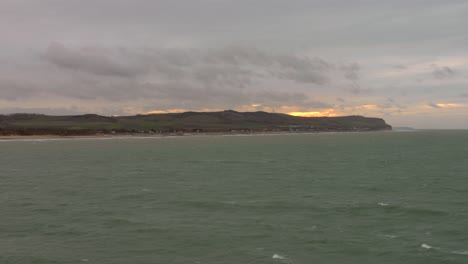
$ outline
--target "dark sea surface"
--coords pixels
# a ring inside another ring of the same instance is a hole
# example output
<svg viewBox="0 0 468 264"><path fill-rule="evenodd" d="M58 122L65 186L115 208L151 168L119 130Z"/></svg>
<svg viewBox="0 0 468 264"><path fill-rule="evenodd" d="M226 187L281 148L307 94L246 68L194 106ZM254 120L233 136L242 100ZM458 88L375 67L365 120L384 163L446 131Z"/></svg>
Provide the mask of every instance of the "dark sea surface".
<svg viewBox="0 0 468 264"><path fill-rule="evenodd" d="M168 137L143 139L81 139L0 141L0 264L51 264L62 263L131 264L178 263L209 264L286 263L309 264L373 263L412 264L468 263L468 131L439 131L295 134L285 135Z"/></svg>

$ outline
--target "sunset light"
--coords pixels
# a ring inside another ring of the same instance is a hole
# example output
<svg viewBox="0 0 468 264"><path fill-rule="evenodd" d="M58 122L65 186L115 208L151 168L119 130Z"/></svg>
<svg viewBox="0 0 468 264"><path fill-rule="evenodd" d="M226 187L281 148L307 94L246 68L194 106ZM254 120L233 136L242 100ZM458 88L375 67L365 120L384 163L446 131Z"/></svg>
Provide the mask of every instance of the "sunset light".
<svg viewBox="0 0 468 264"><path fill-rule="evenodd" d="M302 112L292 112L288 113L289 115L301 117L333 117L338 115L332 111L334 110L329 110L331 111L325 111L319 112L321 111Z"/></svg>
<svg viewBox="0 0 468 264"><path fill-rule="evenodd" d="M454 103L439 103L435 105L441 108L451 108L462 107L466 106L464 104Z"/></svg>

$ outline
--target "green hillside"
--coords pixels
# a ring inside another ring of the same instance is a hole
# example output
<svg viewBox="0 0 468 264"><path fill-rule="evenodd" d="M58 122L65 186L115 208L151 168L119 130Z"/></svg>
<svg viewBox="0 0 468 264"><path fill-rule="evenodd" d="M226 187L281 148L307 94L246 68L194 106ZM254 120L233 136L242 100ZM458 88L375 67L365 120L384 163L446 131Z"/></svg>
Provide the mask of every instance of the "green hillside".
<svg viewBox="0 0 468 264"><path fill-rule="evenodd" d="M261 112L238 112L229 110L218 112L192 112L144 115L109 117L92 114L69 116L51 116L36 114L22 114L0 115L0 135L77 135L102 134L138 133L217 132L249 132L272 131L359 131L390 130L391 126L385 123L384 119L358 116L330 117L297 117L284 114Z"/></svg>

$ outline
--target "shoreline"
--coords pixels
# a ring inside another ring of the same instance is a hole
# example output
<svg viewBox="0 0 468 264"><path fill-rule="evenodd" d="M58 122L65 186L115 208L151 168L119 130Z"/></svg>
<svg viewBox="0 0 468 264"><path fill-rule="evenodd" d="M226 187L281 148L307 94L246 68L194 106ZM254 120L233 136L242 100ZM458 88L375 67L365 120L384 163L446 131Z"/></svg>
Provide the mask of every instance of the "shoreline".
<svg viewBox="0 0 468 264"><path fill-rule="evenodd" d="M141 133L127 134L104 134L82 135L8 135L0 136L0 141L19 140L49 140L72 139L126 139L137 138L141 139L148 138L157 138L180 137L205 136L242 136L265 135L283 135L306 134L317 134L340 133L351 133L374 132L391 132L395 130L377 130L355 131L340 131L273 131L251 132L206 132L184 133L170 133L148 134Z"/></svg>

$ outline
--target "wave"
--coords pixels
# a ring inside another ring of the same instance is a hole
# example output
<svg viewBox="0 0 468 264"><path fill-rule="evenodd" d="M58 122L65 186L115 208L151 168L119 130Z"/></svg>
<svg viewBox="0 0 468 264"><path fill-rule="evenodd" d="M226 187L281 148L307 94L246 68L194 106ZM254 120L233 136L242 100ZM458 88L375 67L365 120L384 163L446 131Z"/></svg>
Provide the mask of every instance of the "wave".
<svg viewBox="0 0 468 264"><path fill-rule="evenodd" d="M441 209L421 207L404 205L394 204L380 202L378 203L367 203L357 204L346 206L331 207L326 209L347 213L352 213L352 214L377 210L385 210L386 213L399 215L414 216L445 216L451 213Z"/></svg>
<svg viewBox="0 0 468 264"><path fill-rule="evenodd" d="M274 259L280 259L284 260L287 259L287 258L278 254L275 254L271 257Z"/></svg>
<svg viewBox="0 0 468 264"><path fill-rule="evenodd" d="M422 245L421 243L421 248L428 249L433 249L433 247L427 244L423 243Z"/></svg>
<svg viewBox="0 0 468 264"><path fill-rule="evenodd" d="M468 250L452 251L451 251L444 249L439 248L428 245L429 244L422 243L420 247L427 250L438 250L443 253L448 253L460 255L468 255Z"/></svg>
<svg viewBox="0 0 468 264"><path fill-rule="evenodd" d="M453 251L450 253L461 255L468 255L468 250L464 251Z"/></svg>

